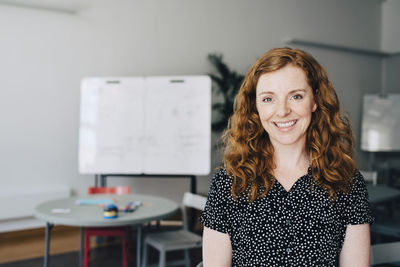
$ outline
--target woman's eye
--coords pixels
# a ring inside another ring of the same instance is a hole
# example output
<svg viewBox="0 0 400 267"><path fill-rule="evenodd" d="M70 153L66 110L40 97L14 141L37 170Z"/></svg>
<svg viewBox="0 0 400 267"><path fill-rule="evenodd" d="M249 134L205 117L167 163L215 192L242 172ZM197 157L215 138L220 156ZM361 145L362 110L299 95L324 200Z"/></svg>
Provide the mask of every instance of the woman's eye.
<svg viewBox="0 0 400 267"><path fill-rule="evenodd" d="M267 97L263 99L263 102L272 102L272 98L268 97Z"/></svg>
<svg viewBox="0 0 400 267"><path fill-rule="evenodd" d="M303 98L303 96L301 95L294 95L293 98L295 100L299 100Z"/></svg>

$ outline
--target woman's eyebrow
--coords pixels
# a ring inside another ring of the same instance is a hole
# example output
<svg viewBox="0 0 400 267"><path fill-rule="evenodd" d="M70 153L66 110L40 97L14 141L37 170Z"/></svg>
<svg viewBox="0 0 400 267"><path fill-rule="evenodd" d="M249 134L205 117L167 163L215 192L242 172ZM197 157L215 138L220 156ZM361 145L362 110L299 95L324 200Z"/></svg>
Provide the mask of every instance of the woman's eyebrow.
<svg viewBox="0 0 400 267"><path fill-rule="evenodd" d="M306 90L304 89L296 89L291 91L290 90L289 94L300 92L306 92Z"/></svg>
<svg viewBox="0 0 400 267"><path fill-rule="evenodd" d="M275 93L276 92L268 91L263 91L258 94L259 96L264 95L274 95ZM305 93L307 91L304 89L296 89L291 91L287 94L291 94L301 92Z"/></svg>
<svg viewBox="0 0 400 267"><path fill-rule="evenodd" d="M271 91L263 91L258 94L259 96L264 95L272 95L275 93Z"/></svg>

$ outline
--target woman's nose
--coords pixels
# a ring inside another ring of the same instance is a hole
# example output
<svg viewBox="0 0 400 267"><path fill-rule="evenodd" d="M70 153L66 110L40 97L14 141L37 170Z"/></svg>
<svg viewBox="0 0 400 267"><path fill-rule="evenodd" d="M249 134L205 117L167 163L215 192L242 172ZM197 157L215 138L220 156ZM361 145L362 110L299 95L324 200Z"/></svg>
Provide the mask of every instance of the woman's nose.
<svg viewBox="0 0 400 267"><path fill-rule="evenodd" d="M284 117L288 115L289 113L290 115L291 109L289 103L285 102L287 101L283 101L279 103L278 104L277 111L277 115L281 117Z"/></svg>

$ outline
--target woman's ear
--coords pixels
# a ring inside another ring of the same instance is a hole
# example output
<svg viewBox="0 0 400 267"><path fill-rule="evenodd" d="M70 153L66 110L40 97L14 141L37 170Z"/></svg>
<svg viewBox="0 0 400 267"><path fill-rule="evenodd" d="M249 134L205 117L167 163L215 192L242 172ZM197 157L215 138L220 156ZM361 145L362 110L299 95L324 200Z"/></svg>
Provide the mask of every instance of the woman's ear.
<svg viewBox="0 0 400 267"><path fill-rule="evenodd" d="M317 105L315 102L315 100L312 108L312 112L315 112L318 106Z"/></svg>
<svg viewBox="0 0 400 267"><path fill-rule="evenodd" d="M317 93L318 95L319 89L316 89L314 93L313 101L314 103L312 108L312 112L315 112L318 106L315 100Z"/></svg>

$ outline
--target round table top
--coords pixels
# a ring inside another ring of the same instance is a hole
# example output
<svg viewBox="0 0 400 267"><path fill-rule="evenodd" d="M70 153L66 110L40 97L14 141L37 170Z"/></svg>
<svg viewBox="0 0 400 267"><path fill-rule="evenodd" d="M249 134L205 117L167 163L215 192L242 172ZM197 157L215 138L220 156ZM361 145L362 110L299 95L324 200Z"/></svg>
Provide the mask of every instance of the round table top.
<svg viewBox="0 0 400 267"><path fill-rule="evenodd" d="M80 197L72 197L49 201L42 203L35 207L34 214L38 219L54 224L59 224L71 226L96 227L104 227L140 224L151 221L164 219L176 212L178 208L178 204L171 200L164 198L148 195L135 194L123 195L96 194ZM131 201L142 201L143 205L138 207L135 211L126 213L124 212L118 212L118 217L114 219L105 219L103 216L103 206L94 204L76 204L77 200L90 199L97 199L101 200L115 198L117 207L122 209ZM63 213L58 212L67 211L69 208L69 212Z"/></svg>

